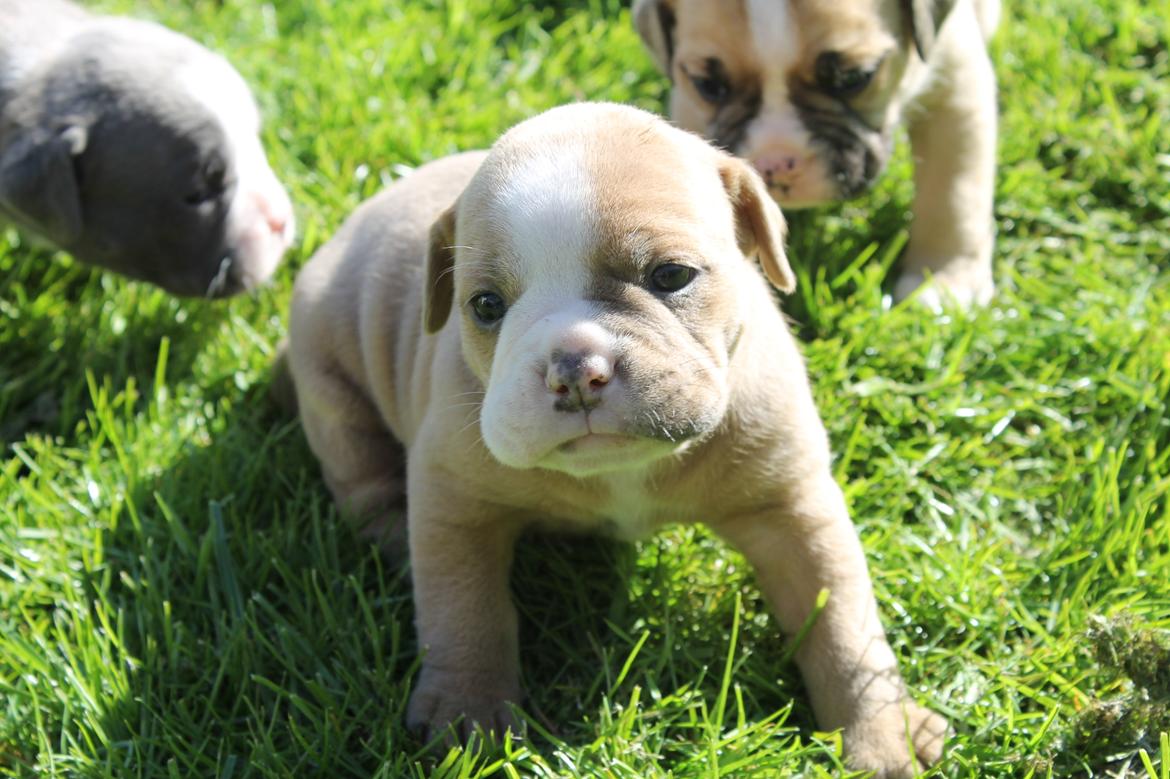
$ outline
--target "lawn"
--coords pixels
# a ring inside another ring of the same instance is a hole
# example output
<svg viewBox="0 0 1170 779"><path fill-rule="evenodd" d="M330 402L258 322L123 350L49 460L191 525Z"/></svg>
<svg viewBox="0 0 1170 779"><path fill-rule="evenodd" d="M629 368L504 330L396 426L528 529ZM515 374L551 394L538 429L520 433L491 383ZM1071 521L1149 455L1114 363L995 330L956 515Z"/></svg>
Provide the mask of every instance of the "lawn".
<svg viewBox="0 0 1170 779"><path fill-rule="evenodd" d="M0 230L0 775L15 777L809 777L842 775L837 737L817 731L799 678L744 562L701 528L674 528L639 546L546 537L525 540L515 573L531 724L529 740L429 756L402 723L416 664L408 572L390 567L338 522L299 426L276 411L266 395L272 351L286 331L286 305L295 272L361 200L420 162L489 143L514 122L567 100L606 99L662 110L665 91L618 0L523 4L514 0L194 0L99 0L96 7L156 18L227 54L258 92L271 160L296 202L301 236L273 285L254 297L216 304L184 300L89 270ZM799 291L782 303L800 337L893 644L915 695L949 716L955 731L938 777L1170 776L1170 27L1167 0L1040 0L1010 4L994 46L1002 104L996 269L1000 290L992 306L965 316L888 305L888 272L905 240L910 192L905 144L877 192L839 208L790 215Z"/></svg>

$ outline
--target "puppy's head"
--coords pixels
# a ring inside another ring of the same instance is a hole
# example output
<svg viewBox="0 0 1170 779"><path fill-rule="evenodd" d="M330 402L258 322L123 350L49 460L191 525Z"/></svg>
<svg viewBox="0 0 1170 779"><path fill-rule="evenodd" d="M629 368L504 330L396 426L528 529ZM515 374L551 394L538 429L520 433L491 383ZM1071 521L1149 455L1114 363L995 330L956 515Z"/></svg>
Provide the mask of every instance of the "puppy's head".
<svg viewBox="0 0 1170 779"><path fill-rule="evenodd" d="M33 94L21 94L35 120L13 143L0 150L0 205L21 223L81 259L157 285L179 295L222 297L257 286L271 275L294 235L291 201L269 166L259 140L259 115L247 86L229 63L184 37L152 24L122 19L103 20L76 38L45 72Z"/></svg>
<svg viewBox="0 0 1170 779"><path fill-rule="evenodd" d="M728 405L728 365L744 324L740 299L754 269L749 258L756 255L773 285L790 291L795 283L783 251L783 217L750 167L638 109L584 103L557 109L517 126L501 138L459 200L433 227L427 269L426 326L431 333L445 326L460 328L465 362L486 388L480 420L484 443L499 461L514 468L547 468L580 476L634 467L677 452L715 430Z"/></svg>
<svg viewBox="0 0 1170 779"><path fill-rule="evenodd" d="M633 13L641 36L660 67L672 79L671 115L681 126L703 134L727 150L751 161L765 180L773 197L784 206L797 207L852 197L866 191L886 165L892 145L892 133L904 104L925 76L921 58L928 56L937 30L956 0L635 0Z"/></svg>

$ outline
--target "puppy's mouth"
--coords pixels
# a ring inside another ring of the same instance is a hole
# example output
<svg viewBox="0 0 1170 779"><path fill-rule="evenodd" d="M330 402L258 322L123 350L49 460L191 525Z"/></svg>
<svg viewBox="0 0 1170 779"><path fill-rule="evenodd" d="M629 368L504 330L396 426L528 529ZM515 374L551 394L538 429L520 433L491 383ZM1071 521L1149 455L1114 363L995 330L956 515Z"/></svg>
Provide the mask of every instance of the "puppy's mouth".
<svg viewBox="0 0 1170 779"><path fill-rule="evenodd" d="M581 478L607 473L641 468L680 450L682 446L665 443L661 440L639 436L616 433L600 433L588 432L559 443L539 460L540 467L562 472Z"/></svg>
<svg viewBox="0 0 1170 779"><path fill-rule="evenodd" d="M228 296L234 292L232 288L236 285L232 271L235 262L231 255L225 255L221 260L216 273L211 280L204 295L208 298L214 299Z"/></svg>
<svg viewBox="0 0 1170 779"><path fill-rule="evenodd" d="M591 431L579 436L568 440L555 447L556 451L563 454L591 454L629 447L635 444L641 439L637 436L615 433L596 433Z"/></svg>
<svg viewBox="0 0 1170 779"><path fill-rule="evenodd" d="M837 198L831 197L819 198L797 197L793 195L795 187L784 184L769 184L768 190L773 199L778 204L789 210L798 210L818 207L833 202Z"/></svg>
<svg viewBox="0 0 1170 779"><path fill-rule="evenodd" d="M640 468L666 457L679 454L690 446L695 437L677 431L666 433L660 430L645 430L629 431L596 425L590 420L584 429L552 446L538 462L543 467L581 477L585 477L610 472Z"/></svg>
<svg viewBox="0 0 1170 779"><path fill-rule="evenodd" d="M218 299L230 297L257 287L260 282L247 268L246 263L241 262L230 252L222 257L215 273L208 285L204 296L209 299Z"/></svg>

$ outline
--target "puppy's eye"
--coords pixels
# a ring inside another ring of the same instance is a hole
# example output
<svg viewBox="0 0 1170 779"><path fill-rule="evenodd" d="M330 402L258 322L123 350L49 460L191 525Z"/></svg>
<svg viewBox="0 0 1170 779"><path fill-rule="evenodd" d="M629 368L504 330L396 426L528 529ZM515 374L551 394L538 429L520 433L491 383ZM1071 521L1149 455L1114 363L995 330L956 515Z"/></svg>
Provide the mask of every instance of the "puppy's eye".
<svg viewBox="0 0 1170 779"><path fill-rule="evenodd" d="M497 294L489 292L480 292L470 299L470 304L474 317L481 325L488 326L494 325L504 317L507 307L503 299Z"/></svg>
<svg viewBox="0 0 1170 779"><path fill-rule="evenodd" d="M700 97L707 102L714 104L720 104L726 99L728 91L728 85L718 79L705 76L692 76L691 81Z"/></svg>
<svg viewBox="0 0 1170 779"><path fill-rule="evenodd" d="M657 291L667 293L676 292L684 288L691 283L697 274L695 269L676 263L665 263L655 268L650 275L651 286Z"/></svg>
<svg viewBox="0 0 1170 779"><path fill-rule="evenodd" d="M684 68L684 72L694 87L700 98L709 103L719 105L725 102L731 91L729 80L721 61L710 58L705 61L703 71L694 73L689 72Z"/></svg>
<svg viewBox="0 0 1170 779"><path fill-rule="evenodd" d="M199 175L200 184L198 188L186 195L184 199L190 205L196 206L217 199L224 194L228 186L226 165L222 160L215 158L207 162Z"/></svg>
<svg viewBox="0 0 1170 779"><path fill-rule="evenodd" d="M869 85L877 68L846 67L839 52L824 52L818 56L815 66L815 76L818 87L832 96L846 98L857 95Z"/></svg>

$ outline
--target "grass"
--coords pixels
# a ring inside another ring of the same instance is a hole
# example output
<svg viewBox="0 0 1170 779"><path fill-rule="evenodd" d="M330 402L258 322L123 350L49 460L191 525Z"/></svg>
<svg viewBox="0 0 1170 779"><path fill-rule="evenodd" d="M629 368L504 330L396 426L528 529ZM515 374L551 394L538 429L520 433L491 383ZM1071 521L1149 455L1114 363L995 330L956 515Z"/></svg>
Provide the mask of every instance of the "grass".
<svg viewBox="0 0 1170 779"><path fill-rule="evenodd" d="M753 777L841 775L837 736L817 732L798 677L743 561L700 528L672 529L637 547L545 537L525 541L517 565L532 738L429 758L401 722L416 665L409 580L339 526L301 432L266 400L267 372L295 272L356 204L411 165L490 141L512 123L558 103L585 98L625 101L661 111L664 92L618 0L526 4L510 0L99 1L98 7L159 19L227 53L254 86L266 113L269 154L298 205L301 239L270 290L225 304L180 301L28 246L11 230L0 235L0 775L13 777ZM796 322L888 627L913 693L947 714L956 731L939 777L1170 776L1166 639L1170 632L1170 88L1170 8L1164 0L1041 0L1012 4L994 45L1003 107L998 201L997 301L970 316L935 317L913 307L887 308L884 283L905 237L910 192L905 148L875 194L837 209L794 215L791 248L801 286L783 305Z"/></svg>

